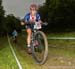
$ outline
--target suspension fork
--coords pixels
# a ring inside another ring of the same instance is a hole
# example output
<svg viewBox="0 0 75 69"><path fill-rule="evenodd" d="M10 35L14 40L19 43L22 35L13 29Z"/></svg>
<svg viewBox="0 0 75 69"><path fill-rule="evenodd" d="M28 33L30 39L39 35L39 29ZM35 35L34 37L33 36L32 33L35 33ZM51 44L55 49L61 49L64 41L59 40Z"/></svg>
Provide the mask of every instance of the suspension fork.
<svg viewBox="0 0 75 69"><path fill-rule="evenodd" d="M36 31L37 32L36 30L32 31L31 40L32 45L35 40L34 36L35 36Z"/></svg>

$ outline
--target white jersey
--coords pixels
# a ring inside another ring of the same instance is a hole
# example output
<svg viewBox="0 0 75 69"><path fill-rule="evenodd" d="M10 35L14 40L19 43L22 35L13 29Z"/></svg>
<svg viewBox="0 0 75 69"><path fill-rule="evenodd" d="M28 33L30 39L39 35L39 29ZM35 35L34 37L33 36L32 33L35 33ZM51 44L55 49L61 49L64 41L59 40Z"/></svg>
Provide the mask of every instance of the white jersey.
<svg viewBox="0 0 75 69"><path fill-rule="evenodd" d="M30 14L30 20L36 21L36 16L31 16Z"/></svg>

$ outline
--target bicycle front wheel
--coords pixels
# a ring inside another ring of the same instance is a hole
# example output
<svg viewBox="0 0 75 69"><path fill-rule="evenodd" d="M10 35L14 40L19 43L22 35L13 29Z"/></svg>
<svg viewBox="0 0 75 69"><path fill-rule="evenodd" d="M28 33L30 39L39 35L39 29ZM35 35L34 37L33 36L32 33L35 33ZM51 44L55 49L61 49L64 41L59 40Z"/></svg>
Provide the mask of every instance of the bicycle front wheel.
<svg viewBox="0 0 75 69"><path fill-rule="evenodd" d="M48 53L48 43L47 39L45 35L42 31L37 31L34 36L34 42L32 46L32 53L33 57L38 64L44 64L47 59Z"/></svg>

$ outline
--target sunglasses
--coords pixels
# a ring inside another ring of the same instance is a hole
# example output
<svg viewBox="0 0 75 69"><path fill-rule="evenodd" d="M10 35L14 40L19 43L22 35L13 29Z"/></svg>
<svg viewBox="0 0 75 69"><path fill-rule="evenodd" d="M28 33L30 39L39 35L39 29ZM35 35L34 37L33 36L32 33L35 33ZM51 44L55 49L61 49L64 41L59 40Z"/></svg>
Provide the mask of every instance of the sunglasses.
<svg viewBox="0 0 75 69"><path fill-rule="evenodd" d="M30 10L37 10L34 8L30 8Z"/></svg>

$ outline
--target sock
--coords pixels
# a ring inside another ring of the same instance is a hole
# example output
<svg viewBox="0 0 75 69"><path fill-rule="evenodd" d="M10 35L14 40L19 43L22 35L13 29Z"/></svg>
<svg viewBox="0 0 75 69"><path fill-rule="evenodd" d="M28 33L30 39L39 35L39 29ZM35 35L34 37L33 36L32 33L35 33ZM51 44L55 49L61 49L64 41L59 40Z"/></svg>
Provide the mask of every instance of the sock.
<svg viewBox="0 0 75 69"><path fill-rule="evenodd" d="M30 47L30 45L27 45L27 47Z"/></svg>

